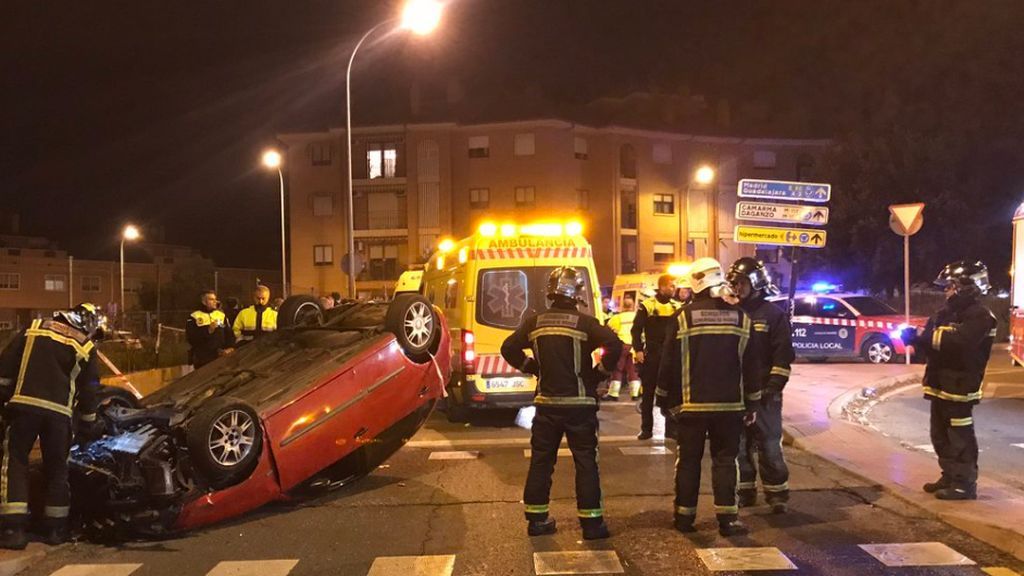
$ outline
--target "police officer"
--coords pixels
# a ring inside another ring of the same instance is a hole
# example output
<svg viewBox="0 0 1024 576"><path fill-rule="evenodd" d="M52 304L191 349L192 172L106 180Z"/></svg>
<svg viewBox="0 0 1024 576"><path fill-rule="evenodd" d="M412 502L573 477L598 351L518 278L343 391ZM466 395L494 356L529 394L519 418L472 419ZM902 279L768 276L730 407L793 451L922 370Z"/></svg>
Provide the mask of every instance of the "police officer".
<svg viewBox="0 0 1024 576"><path fill-rule="evenodd" d="M624 344L624 348L610 382L608 393L603 399L614 401L618 400L623 381L628 383L631 396L635 400L640 394L641 386L632 357L631 348L632 337L631 332L636 314L634 299L626 295L622 301L622 311L612 316L607 325L618 337Z"/></svg>
<svg viewBox="0 0 1024 576"><path fill-rule="evenodd" d="M71 310L58 312L49 320L35 320L0 353L0 387L5 393L6 403L2 463L0 467L0 517L3 527L0 537L0 548L23 549L27 544L25 529L29 515L28 502L29 456L35 442L39 438L46 481L45 502L46 542L55 545L68 540L67 521L70 503L67 463L71 444L73 414L77 414L81 436L90 436L99 433L96 415L98 377L94 339L100 338L105 320L95 305L84 303Z"/></svg>
<svg viewBox="0 0 1024 576"><path fill-rule="evenodd" d="M760 354L752 320L745 311L721 299L727 283L721 265L713 258L700 258L689 269L694 295L693 302L684 307L667 333L657 388L658 406L667 409L676 421L678 453L675 477L675 528L682 532L693 532L705 439L710 440L714 505L721 535L728 536L747 534L747 528L739 521L736 498L737 478L737 457L744 424L755 422L755 409L761 398L762 379L759 363Z"/></svg>
<svg viewBox="0 0 1024 576"><path fill-rule="evenodd" d="M527 317L518 329L505 340L501 348L502 357L513 367L537 376L538 382L531 436L531 460L524 493L525 513L530 537L556 532L555 520L549 518L549 498L552 475L562 437L566 437L575 462L578 515L585 540L606 538L610 535L604 521L597 455L598 448L597 387L602 378L592 364L592 352L598 348L604 348L601 366L608 373L614 368L622 351L622 344L612 331L593 318L578 311L576 306L584 300L582 275L570 266L554 269L548 278L547 296L552 302L549 310ZM523 351L530 348L535 356L529 359Z"/></svg>
<svg viewBox="0 0 1024 576"><path fill-rule="evenodd" d="M764 386L754 425L745 428L741 441L738 461L740 473L738 488L738 503L740 507L753 506L757 499L756 483L757 471L754 464L755 453L765 497L773 512L782 513L787 511L789 493L788 480L789 474L782 450L782 392L789 379L794 354L789 320L786 312L766 300L767 296L777 293L769 274L762 263L750 257L744 257L735 261L728 272L727 279L739 301L739 305L751 318L757 339L761 341L759 348L761 375Z"/></svg>
<svg viewBox="0 0 1024 576"><path fill-rule="evenodd" d="M981 385L995 336L997 322L993 314L978 301L990 288L987 267L981 262L959 261L946 265L934 282L945 291L946 305L929 319L921 335L907 335L915 351L924 351L928 357L924 379L924 395L931 403L930 436L941 470L941 477L935 482L924 484L924 490L943 500L965 500L977 498L978 446L973 423L972 409L982 398Z"/></svg>
<svg viewBox="0 0 1024 576"><path fill-rule="evenodd" d="M211 362L219 357L230 353L234 342L234 335L232 330L228 325L226 315L218 307L217 294L209 289L201 294L201 307L190 315L186 322L186 337L191 348L190 353L192 364L196 369Z"/></svg>
<svg viewBox="0 0 1024 576"><path fill-rule="evenodd" d="M233 329L236 342L242 343L253 340L268 332L276 330L277 324L277 311L268 306L270 298L270 289L264 285L258 285L253 294L254 304L240 311L233 324Z"/></svg>
<svg viewBox="0 0 1024 576"><path fill-rule="evenodd" d="M637 437L641 440L651 439L653 432L653 412L662 347L667 330L675 321L674 317L683 304L674 298L675 290L675 277L669 274L664 274L658 277L658 288L655 295L642 301L636 315L631 332L635 362L641 365L642 396L641 401L641 430Z"/></svg>

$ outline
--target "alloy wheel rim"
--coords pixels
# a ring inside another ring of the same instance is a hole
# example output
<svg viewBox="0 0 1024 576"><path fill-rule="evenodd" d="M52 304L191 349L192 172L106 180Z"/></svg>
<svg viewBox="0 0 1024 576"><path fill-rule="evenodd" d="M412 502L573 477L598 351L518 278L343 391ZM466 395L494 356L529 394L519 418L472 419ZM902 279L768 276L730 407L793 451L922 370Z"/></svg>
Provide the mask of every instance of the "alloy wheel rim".
<svg viewBox="0 0 1024 576"><path fill-rule="evenodd" d="M406 313L404 321L404 329L407 340L414 346L418 348L425 346L428 343L433 331L434 320L430 310L423 302L415 302Z"/></svg>
<svg viewBox="0 0 1024 576"><path fill-rule="evenodd" d="M209 447L211 455L218 464L228 467L237 465L245 459L252 450L254 444L256 427L254 422L250 415L241 410L232 410L217 418L214 422L209 436Z"/></svg>

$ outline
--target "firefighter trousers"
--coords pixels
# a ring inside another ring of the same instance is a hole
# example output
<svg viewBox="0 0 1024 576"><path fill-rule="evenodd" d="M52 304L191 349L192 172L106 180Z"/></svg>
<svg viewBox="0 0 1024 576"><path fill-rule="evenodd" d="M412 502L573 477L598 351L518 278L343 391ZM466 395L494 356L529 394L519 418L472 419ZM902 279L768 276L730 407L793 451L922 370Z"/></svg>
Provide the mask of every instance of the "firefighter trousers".
<svg viewBox="0 0 1024 576"><path fill-rule="evenodd" d="M701 463L705 448L705 440L709 439L712 459L712 485L714 497L714 509L719 523L731 522L737 518L738 510L736 499L737 479L737 458L743 427L743 412L721 412L678 416L676 425L678 453L675 472L675 516L692 519L696 514L701 474Z"/></svg>
<svg viewBox="0 0 1024 576"><path fill-rule="evenodd" d="M948 401L936 398L931 400L930 434L932 443L942 471L942 476L956 486L973 486L978 480L978 447L972 415L973 404Z"/></svg>
<svg viewBox="0 0 1024 576"><path fill-rule="evenodd" d="M549 498L553 473L561 440L565 436L575 464L575 485L578 513L581 525L600 524L603 520L603 509L598 466L598 421L596 409L592 407L538 407L532 424L530 465L524 492L526 519L530 521L545 521L549 513Z"/></svg>
<svg viewBox="0 0 1024 576"><path fill-rule="evenodd" d="M2 461L0 461L0 517L6 525L23 523L28 519L29 473L29 457L36 440L40 441L45 482L45 515L48 521L59 522L66 520L69 514L70 492L68 481L68 459L71 443L72 430L70 417L60 414L7 408L4 416L3 445Z"/></svg>
<svg viewBox="0 0 1024 576"><path fill-rule="evenodd" d="M768 503L787 502L789 495L788 479L790 474L782 450L782 396L780 392L766 395L756 410L756 419L753 425L745 427L741 439L738 460L740 474L738 488L740 492L756 493L756 483L759 470L763 490Z"/></svg>
<svg viewBox="0 0 1024 576"><path fill-rule="evenodd" d="M654 411L660 361L660 356L648 353L641 370L642 391L640 404L641 410L641 432L648 433L652 433L654 421Z"/></svg>

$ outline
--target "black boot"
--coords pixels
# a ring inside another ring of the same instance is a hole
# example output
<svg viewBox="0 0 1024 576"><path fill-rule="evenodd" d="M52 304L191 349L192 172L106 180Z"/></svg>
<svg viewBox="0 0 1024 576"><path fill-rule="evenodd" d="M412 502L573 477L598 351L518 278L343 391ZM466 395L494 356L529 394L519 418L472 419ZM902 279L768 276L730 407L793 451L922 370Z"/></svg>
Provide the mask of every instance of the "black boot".
<svg viewBox="0 0 1024 576"><path fill-rule="evenodd" d="M596 540L610 538L610 532L605 522L602 521L597 524L586 524L582 525L582 531L584 540Z"/></svg>
<svg viewBox="0 0 1024 576"><path fill-rule="evenodd" d="M639 440L646 440L650 439L654 436L653 435L652 431L650 431L642 430L637 436L638 441Z"/></svg>
<svg viewBox="0 0 1024 576"><path fill-rule="evenodd" d="M0 534L0 548L14 550L21 550L25 549L28 543L28 539L23 526L19 525L4 527Z"/></svg>
<svg viewBox="0 0 1024 576"><path fill-rule="evenodd" d="M68 542L70 539L70 533L66 525L62 524L62 525L49 526L44 537L44 542L49 545L56 546Z"/></svg>
<svg viewBox="0 0 1024 576"><path fill-rule="evenodd" d="M924 484L922 489L927 493L935 493L940 490L950 487L950 482L945 476L941 476L937 481Z"/></svg>
<svg viewBox="0 0 1024 576"><path fill-rule="evenodd" d="M749 530L746 525L737 519L726 522L719 522L719 532L723 537L740 536L748 534Z"/></svg>
<svg viewBox="0 0 1024 576"><path fill-rule="evenodd" d="M674 521L674 528L681 533L692 533L696 531L694 524L695 518L694 516L676 515Z"/></svg>
<svg viewBox="0 0 1024 576"><path fill-rule="evenodd" d="M757 502L757 493L756 489L743 489L737 491L737 505L741 508L755 506Z"/></svg>
<svg viewBox="0 0 1024 576"><path fill-rule="evenodd" d="M556 525L556 520L549 518L542 521L530 521L528 524L528 534L530 537L554 534L557 530Z"/></svg>
<svg viewBox="0 0 1024 576"><path fill-rule="evenodd" d="M952 485L938 490L934 493L936 498L942 500L977 500L977 493L976 484L962 485Z"/></svg>
<svg viewBox="0 0 1024 576"><path fill-rule="evenodd" d="M771 511L775 514L784 514L788 512L788 503L785 501L770 501L767 503L771 506Z"/></svg>

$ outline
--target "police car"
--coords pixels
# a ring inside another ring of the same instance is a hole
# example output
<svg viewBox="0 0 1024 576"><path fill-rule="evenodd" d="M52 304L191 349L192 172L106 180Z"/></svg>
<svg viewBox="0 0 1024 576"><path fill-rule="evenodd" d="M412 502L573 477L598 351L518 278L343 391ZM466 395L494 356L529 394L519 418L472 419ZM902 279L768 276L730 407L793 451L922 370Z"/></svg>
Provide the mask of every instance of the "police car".
<svg viewBox="0 0 1024 576"><path fill-rule="evenodd" d="M900 337L901 330L907 326L905 317L887 304L873 297L859 294L810 292L796 294L796 301L792 320L793 344L797 357L817 361L825 361L830 358L861 358L876 365L891 362L906 352ZM773 303L788 311L790 302L786 296L771 298ZM911 316L909 325L923 327L927 321L927 317Z"/></svg>

